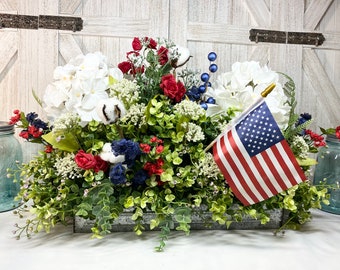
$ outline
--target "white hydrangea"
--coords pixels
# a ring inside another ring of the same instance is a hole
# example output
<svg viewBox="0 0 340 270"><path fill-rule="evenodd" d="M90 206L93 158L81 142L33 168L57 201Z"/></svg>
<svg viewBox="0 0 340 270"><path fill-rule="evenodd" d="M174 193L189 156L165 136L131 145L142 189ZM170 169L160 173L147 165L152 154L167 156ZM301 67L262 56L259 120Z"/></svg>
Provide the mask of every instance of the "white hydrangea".
<svg viewBox="0 0 340 270"><path fill-rule="evenodd" d="M290 106L286 104L287 98L284 93L282 86L279 81L279 74L271 70L266 66L261 67L259 63L254 61L249 62L237 62L232 65L232 70L218 76L217 80L213 84L212 88L208 88L205 96L211 96L216 100L216 104L208 104L207 114L212 115L226 110L231 107L242 111L250 106L261 96L261 92L267 88L270 84L275 83L276 86L270 94L265 99L267 104L280 128L282 129L286 127L288 123L288 117Z"/></svg>
<svg viewBox="0 0 340 270"><path fill-rule="evenodd" d="M42 100L44 109L51 123L62 114L68 112L77 113L80 117L83 125L92 120L101 121L96 112L96 105L100 100L109 98L108 94L109 82L110 77L117 81L121 80L123 76L122 72L117 68L109 68L105 56L99 52L78 56L71 60L66 65L57 67L54 71L54 81L48 85Z"/></svg>

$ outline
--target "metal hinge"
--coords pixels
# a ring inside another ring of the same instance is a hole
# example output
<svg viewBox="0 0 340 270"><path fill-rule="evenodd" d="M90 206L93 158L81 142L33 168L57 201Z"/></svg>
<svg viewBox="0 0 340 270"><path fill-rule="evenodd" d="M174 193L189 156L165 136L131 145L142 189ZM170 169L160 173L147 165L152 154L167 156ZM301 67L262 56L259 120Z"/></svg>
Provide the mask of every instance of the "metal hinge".
<svg viewBox="0 0 340 270"><path fill-rule="evenodd" d="M57 16L40 15L38 16L23 15L9 14L0 14L0 28L12 28L31 29L35 29L42 28L46 29L69 30L74 32L81 31L83 27L83 20L79 17Z"/></svg>
<svg viewBox="0 0 340 270"><path fill-rule="evenodd" d="M292 32L278 31L270 30L256 29L252 29L248 32L250 33L249 40L257 43L260 42L278 43L289 44L298 44L313 45L318 46L322 45L325 40L324 36L320 33L308 32Z"/></svg>

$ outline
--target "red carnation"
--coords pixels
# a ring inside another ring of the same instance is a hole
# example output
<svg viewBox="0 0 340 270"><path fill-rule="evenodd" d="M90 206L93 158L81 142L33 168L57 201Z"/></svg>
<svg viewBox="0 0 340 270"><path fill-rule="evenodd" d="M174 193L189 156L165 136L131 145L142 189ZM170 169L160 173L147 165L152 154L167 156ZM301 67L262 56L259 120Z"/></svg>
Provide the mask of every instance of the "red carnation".
<svg viewBox="0 0 340 270"><path fill-rule="evenodd" d="M182 82L178 81L177 83L175 77L171 74L169 74L162 77L160 86L163 90L164 91L164 95L177 102L180 102L185 94L186 90Z"/></svg>

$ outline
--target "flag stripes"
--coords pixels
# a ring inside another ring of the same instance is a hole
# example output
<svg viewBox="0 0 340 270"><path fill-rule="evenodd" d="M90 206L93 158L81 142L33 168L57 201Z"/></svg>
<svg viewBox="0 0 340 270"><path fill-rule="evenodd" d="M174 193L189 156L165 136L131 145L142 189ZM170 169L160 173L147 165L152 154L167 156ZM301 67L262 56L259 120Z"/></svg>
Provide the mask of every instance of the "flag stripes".
<svg viewBox="0 0 340 270"><path fill-rule="evenodd" d="M250 205L267 199L305 180L306 178L288 144L284 139L264 101L247 115L242 117L246 118L250 115L249 119L240 119L237 125L233 126L218 138L213 146L213 152L215 160L230 187L237 198L245 205ZM262 134L255 139L254 134ZM242 133L246 133L243 137Z"/></svg>

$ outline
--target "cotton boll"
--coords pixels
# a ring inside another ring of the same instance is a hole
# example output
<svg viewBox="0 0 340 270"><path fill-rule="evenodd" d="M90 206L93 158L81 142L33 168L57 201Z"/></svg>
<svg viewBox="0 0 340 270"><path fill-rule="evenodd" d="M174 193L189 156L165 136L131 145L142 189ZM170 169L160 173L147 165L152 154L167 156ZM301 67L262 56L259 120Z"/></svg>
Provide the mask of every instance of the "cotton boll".
<svg viewBox="0 0 340 270"><path fill-rule="evenodd" d="M126 110L122 102L115 98L108 98L110 99L106 99L100 100L96 107L96 110L97 114L104 124L110 124L115 122L126 114Z"/></svg>
<svg viewBox="0 0 340 270"><path fill-rule="evenodd" d="M172 56L175 57L174 61L171 63L174 68L180 67L184 65L189 60L190 56L190 52L188 48L183 47L179 46L175 46L174 48L170 49L170 55L174 55ZM176 55L178 56L175 56Z"/></svg>

